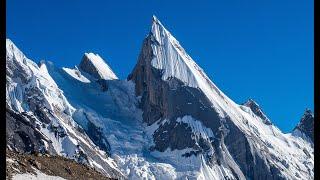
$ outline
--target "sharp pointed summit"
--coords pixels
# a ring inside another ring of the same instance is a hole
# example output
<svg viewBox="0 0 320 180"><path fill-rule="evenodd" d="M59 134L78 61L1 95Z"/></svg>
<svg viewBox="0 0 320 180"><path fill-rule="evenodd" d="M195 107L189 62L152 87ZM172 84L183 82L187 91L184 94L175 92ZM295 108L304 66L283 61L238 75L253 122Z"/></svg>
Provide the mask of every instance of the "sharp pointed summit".
<svg viewBox="0 0 320 180"><path fill-rule="evenodd" d="M155 16L152 17L153 21L150 33L150 39L151 43L150 45L152 49L153 57L151 60L151 64L154 68L159 69L163 72L162 77L163 81L169 78L177 78L185 84L191 87L200 87L205 84L209 84L210 88L215 86L210 80L204 72L194 61L187 53L177 40L172 35L162 24Z"/></svg>
<svg viewBox="0 0 320 180"><path fill-rule="evenodd" d="M152 17L152 22L154 22L158 21L157 17L154 15Z"/></svg>
<svg viewBox="0 0 320 180"><path fill-rule="evenodd" d="M207 167L203 166L202 171L209 171L208 174L215 174L215 176L206 176L207 179L280 179L285 175L289 179L295 179L295 174L301 172L297 166L305 168L307 172L310 166L304 164L299 160L292 162L290 171L273 172L273 169L278 169L279 163L289 167L286 163L287 158L296 159L305 155L302 149L298 149L288 144L291 140L272 124L255 101L250 100L243 106L237 104L224 94L209 78L205 73L187 53L180 44L156 17L152 17L152 25L150 33L144 40L137 64L128 78L135 83L136 96L141 97L140 107L143 111L143 121L148 125L147 130L152 137L154 145L151 147L151 151L155 151L156 157L164 161L172 161L174 166L180 169L193 169L192 165L186 164L184 160L177 159L166 154L174 152L176 156L190 158L191 164L211 164ZM229 168L227 173L215 173L217 172L225 172L225 167ZM304 176L311 177L305 172ZM269 152L268 156L265 152Z"/></svg>
<svg viewBox="0 0 320 180"><path fill-rule="evenodd" d="M168 39L170 35L170 33L168 31L162 24L154 15L152 18L151 32L150 30L151 37L152 35L155 41L156 40L160 45L164 45L164 41L162 40L167 39Z"/></svg>

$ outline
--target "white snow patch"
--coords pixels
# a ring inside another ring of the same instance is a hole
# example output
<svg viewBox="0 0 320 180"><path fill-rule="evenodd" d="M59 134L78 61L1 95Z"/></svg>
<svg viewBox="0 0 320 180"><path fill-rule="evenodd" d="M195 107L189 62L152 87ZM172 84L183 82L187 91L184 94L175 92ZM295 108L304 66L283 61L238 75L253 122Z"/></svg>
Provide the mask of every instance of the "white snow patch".
<svg viewBox="0 0 320 180"><path fill-rule="evenodd" d="M65 180L64 178L57 176L53 176L47 175L36 169L34 169L36 173L36 174L25 173L23 174L14 174L12 178L12 180Z"/></svg>
<svg viewBox="0 0 320 180"><path fill-rule="evenodd" d="M91 53L85 53L85 54L92 63L96 68L99 74L103 79L107 80L111 80L118 79L118 78L105 61L97 54Z"/></svg>
<svg viewBox="0 0 320 180"><path fill-rule="evenodd" d="M72 69L63 67L62 69L72 77L78 80L79 81L83 82L84 83L90 83L90 80L86 78L86 77L82 75L80 71L76 69Z"/></svg>
<svg viewBox="0 0 320 180"><path fill-rule="evenodd" d="M197 137L201 137L206 140L209 140L214 137L214 135L211 129L204 126L201 121L195 119L190 116L186 115L181 118L177 118L176 122L182 122L188 124L188 125L192 130L192 131Z"/></svg>

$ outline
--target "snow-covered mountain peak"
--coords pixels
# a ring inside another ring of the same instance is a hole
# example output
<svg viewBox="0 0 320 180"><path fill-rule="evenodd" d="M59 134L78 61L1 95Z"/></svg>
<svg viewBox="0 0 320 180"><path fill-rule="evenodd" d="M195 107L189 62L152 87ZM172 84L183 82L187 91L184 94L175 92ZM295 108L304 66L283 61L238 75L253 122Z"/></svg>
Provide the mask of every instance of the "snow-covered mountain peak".
<svg viewBox="0 0 320 180"><path fill-rule="evenodd" d="M314 141L314 116L313 112L309 109L306 109L298 125L294 128L293 133L293 134L304 137L306 136L312 140L310 141Z"/></svg>
<svg viewBox="0 0 320 180"><path fill-rule="evenodd" d="M259 107L260 108L259 104L256 102L251 98L249 98L244 104L244 105L250 107L248 106L252 106Z"/></svg>
<svg viewBox="0 0 320 180"><path fill-rule="evenodd" d="M307 108L304 113L303 117L310 116L314 117L314 115L311 109Z"/></svg>
<svg viewBox="0 0 320 180"><path fill-rule="evenodd" d="M264 179L283 179L279 177L287 177L287 179L298 179L301 173L310 178L313 174L312 167L312 146L300 138L293 137L289 134L284 134L270 122L258 104L251 99L244 105L238 105L224 94L208 77L205 73L186 52L179 43L157 18L153 16L151 31L144 41L136 66L127 79L134 81L136 94L140 99L140 106L143 111L142 117L147 126L147 130L153 140L150 153L161 160L173 162L174 167L178 169L191 169L195 167L201 167L201 164L210 164L209 170L200 170L208 174L212 171L213 176L204 176L208 179ZM310 154L306 155L301 147L305 146ZM308 156L308 164L304 164L300 159L306 158ZM184 164L191 159L194 167ZM209 157L202 163L201 157ZM176 155L178 150L182 154ZM221 162L222 166L215 166ZM215 172L223 172L222 175ZM272 171L277 168L277 172Z"/></svg>
<svg viewBox="0 0 320 180"><path fill-rule="evenodd" d="M152 22L154 22L158 21L158 19L154 14L152 17Z"/></svg>
<svg viewBox="0 0 320 180"><path fill-rule="evenodd" d="M15 46L14 43L10 40L12 39L6 38L6 43L7 51L9 47Z"/></svg>
<svg viewBox="0 0 320 180"><path fill-rule="evenodd" d="M167 38L168 38L169 34L170 34L162 24L156 17L157 16L153 16L152 19L152 24L150 33L159 44L163 45L164 41L162 41L162 39Z"/></svg>
<svg viewBox="0 0 320 180"><path fill-rule="evenodd" d="M215 86L200 67L196 64L192 58L191 58L180 44L155 16L153 16L152 21L152 25L150 33L152 44L151 42L152 51L154 56L151 62L151 64L153 67L162 71L162 79L167 80L172 78L176 78L183 82L187 86L196 88L206 86L216 87Z"/></svg>
<svg viewBox="0 0 320 180"><path fill-rule="evenodd" d="M118 78L109 66L98 54L90 53L85 53L80 64L79 63L79 68L83 71L89 74L95 78L100 79L111 80L118 79Z"/></svg>
<svg viewBox="0 0 320 180"><path fill-rule="evenodd" d="M14 60L18 61L23 62L24 57L25 57L24 55L19 49L10 39L6 39L6 53L8 58L6 59L9 60Z"/></svg>
<svg viewBox="0 0 320 180"><path fill-rule="evenodd" d="M106 81L118 78L105 61L98 55L93 53L85 53L79 66L74 68L58 68L46 61L38 65L29 60L22 54L17 63L14 56L7 58L7 70L12 70L11 74L7 72L7 102L19 112L29 111L39 118L39 123L47 125L39 129L52 141L52 149L61 155L72 157L74 153L80 163L84 160L107 174L112 174L116 177L125 175L129 179L288 179L313 179L313 144L303 138L308 136L310 122L310 111L306 112L296 130L299 136L294 136L290 133L284 134L276 127L272 125L258 104L252 99L241 105L235 103L220 91L157 18L153 15L151 31L144 41L138 61L133 71L128 77L128 81ZM21 52L10 49L13 45L9 42L9 54L13 52Z"/></svg>
<svg viewBox="0 0 320 180"><path fill-rule="evenodd" d="M24 54L10 39L6 39L6 72L8 78L9 77L14 77L20 81L25 82L29 81L33 74L33 73L32 69L36 69L38 68L37 64L27 58ZM7 82L11 80L7 79ZM29 68L28 66L27 64L29 64Z"/></svg>
<svg viewBox="0 0 320 180"><path fill-rule="evenodd" d="M299 124L304 123L307 121L308 122L310 122L314 120L313 117L314 119L314 115L312 111L312 110L307 108L304 112L303 116L302 116L300 121Z"/></svg>
<svg viewBox="0 0 320 180"><path fill-rule="evenodd" d="M152 54L151 62L145 62L148 64L150 63L152 67L159 70L161 75L161 80L168 81L174 79L178 80L186 86L193 88L199 89L209 98L212 105L213 106L218 109L230 109L228 103L237 106L234 102L225 95L209 78L206 74L187 53L177 40L172 35L162 24L158 19L154 18L150 34L148 38L149 38L151 42L149 46L151 46ZM218 112L223 116L222 110Z"/></svg>
<svg viewBox="0 0 320 180"><path fill-rule="evenodd" d="M256 102L252 99L251 98L247 100L248 101L243 104L243 105L250 108L251 110L254 114L262 119L264 123L269 125L272 124L271 122L264 113L263 111L257 102Z"/></svg>
<svg viewBox="0 0 320 180"><path fill-rule="evenodd" d="M6 42L6 46L8 50L8 46L9 47L13 45L13 42L9 39L7 37Z"/></svg>

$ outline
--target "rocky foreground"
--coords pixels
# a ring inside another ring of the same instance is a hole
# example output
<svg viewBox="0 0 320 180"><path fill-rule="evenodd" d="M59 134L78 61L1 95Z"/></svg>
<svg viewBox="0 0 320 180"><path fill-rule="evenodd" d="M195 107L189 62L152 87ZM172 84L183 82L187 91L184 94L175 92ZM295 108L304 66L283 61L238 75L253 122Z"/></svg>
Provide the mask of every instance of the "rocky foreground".
<svg viewBox="0 0 320 180"><path fill-rule="evenodd" d="M44 174L50 176L54 176L53 180L54 179L79 179L77 180L84 179L86 180L91 179L96 179L107 180L112 179L105 176L93 168L86 165L80 164L73 160L65 158L61 156L51 156L47 154L27 154L14 152L7 149L6 154L6 179L17 179L28 176L32 175L33 176L38 177L39 171Z"/></svg>

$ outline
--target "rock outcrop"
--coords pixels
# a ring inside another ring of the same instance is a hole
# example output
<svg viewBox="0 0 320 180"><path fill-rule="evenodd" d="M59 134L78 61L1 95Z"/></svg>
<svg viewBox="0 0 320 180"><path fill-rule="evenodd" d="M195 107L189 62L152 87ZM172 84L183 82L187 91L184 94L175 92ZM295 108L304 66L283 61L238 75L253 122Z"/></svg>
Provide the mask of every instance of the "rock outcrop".
<svg viewBox="0 0 320 180"><path fill-rule="evenodd" d="M314 115L310 109L306 109L298 125L294 128L293 132L296 134L302 133L309 138L310 138L311 141L314 142Z"/></svg>

